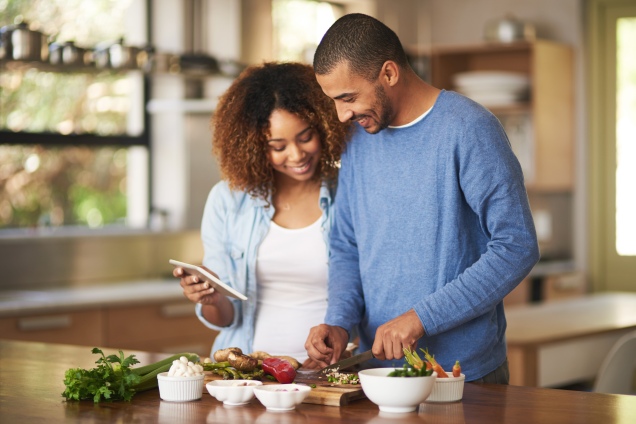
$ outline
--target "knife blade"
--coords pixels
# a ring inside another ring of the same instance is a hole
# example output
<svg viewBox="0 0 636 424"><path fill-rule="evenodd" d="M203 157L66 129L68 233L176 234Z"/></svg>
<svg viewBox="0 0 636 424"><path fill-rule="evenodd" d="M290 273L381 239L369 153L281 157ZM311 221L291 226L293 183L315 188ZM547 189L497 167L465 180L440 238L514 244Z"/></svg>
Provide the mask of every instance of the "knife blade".
<svg viewBox="0 0 636 424"><path fill-rule="evenodd" d="M318 374L326 374L338 370L342 370L353 366L371 359L374 357L370 349L362 353L355 355L343 360L339 361L320 370Z"/></svg>

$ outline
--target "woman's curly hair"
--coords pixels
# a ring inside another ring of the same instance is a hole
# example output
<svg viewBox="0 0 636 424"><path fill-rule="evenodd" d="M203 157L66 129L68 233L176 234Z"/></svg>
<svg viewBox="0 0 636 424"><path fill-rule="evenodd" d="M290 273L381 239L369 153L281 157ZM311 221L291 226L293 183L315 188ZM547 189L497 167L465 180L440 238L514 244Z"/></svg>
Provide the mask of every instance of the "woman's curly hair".
<svg viewBox="0 0 636 424"><path fill-rule="evenodd" d="M222 174L232 189L244 191L255 197L266 199L274 192L274 170L267 158L270 116L274 110L280 109L296 115L317 131L321 144L321 155L318 168L314 177L330 183L335 183L341 154L344 148L350 125L339 121L333 101L325 95L317 82L312 66L296 63L265 63L261 65L252 66L243 71L226 92L220 97L218 106L212 117L213 134L212 143Z"/></svg>

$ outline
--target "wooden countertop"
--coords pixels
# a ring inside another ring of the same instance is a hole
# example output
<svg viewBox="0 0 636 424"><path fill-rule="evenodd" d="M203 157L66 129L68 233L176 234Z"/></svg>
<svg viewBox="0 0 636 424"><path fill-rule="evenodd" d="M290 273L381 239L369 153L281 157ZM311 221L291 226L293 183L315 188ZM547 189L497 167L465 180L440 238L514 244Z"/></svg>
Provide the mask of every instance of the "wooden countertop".
<svg viewBox="0 0 636 424"><path fill-rule="evenodd" d="M529 345L560 341L636 327L636 293L621 293L607 292L587 295L579 298L549 302L533 305L510 306L506 308L506 314L507 326L506 337L508 345Z"/></svg>
<svg viewBox="0 0 636 424"><path fill-rule="evenodd" d="M0 290L0 317L5 316L23 315L30 313L46 313L104 306L123 305L137 303L147 303L180 300L184 300L183 292L178 280L174 279L155 279L120 282L79 287L64 287L36 290Z"/></svg>
<svg viewBox="0 0 636 424"><path fill-rule="evenodd" d="M89 347L0 340L0 421L4 423L61 422L82 422L103 423L116 422L157 423L203 422L212 423L330 423L449 423L454 424L477 423L554 423L583 422L608 424L634 422L636 418L636 397L632 396L599 394L548 389L466 383L463 401L449 404L421 404L417 412L397 416L381 414L376 406L366 399L342 407L302 404L294 412L270 413L255 398L249 405L242 407L225 407L205 392L200 401L181 403L161 402L157 389L137 394L130 403L120 402L94 404L90 401L66 402L61 396L63 389L63 375L66 369L73 367L91 368L97 356L91 353ZM142 365L160 360L166 354L126 351L136 355ZM112 349L104 349L106 354L115 353Z"/></svg>

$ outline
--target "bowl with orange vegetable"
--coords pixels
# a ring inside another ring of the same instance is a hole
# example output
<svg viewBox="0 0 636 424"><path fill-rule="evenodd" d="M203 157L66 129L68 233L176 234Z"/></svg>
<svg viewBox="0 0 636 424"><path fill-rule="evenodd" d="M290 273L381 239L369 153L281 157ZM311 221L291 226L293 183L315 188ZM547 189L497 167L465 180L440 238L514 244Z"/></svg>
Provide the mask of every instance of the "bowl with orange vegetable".
<svg viewBox="0 0 636 424"><path fill-rule="evenodd" d="M425 367L432 369L437 373L437 377L431 393L425 402L453 402L460 401L463 396L463 391L465 379L465 375L461 371L460 361L456 361L451 371L447 372L443 369L431 354L427 350L419 349L424 353L425 359ZM416 353L409 352L409 353L419 360ZM404 355L408 355L406 349Z"/></svg>

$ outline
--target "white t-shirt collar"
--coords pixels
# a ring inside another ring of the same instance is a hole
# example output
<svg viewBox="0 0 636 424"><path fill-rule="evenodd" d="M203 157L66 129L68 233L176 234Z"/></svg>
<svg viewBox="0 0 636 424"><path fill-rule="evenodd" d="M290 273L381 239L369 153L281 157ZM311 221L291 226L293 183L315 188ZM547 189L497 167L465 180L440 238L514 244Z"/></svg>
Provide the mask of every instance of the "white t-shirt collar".
<svg viewBox="0 0 636 424"><path fill-rule="evenodd" d="M388 126L388 128L398 129L405 128L409 127L416 124L426 117L430 112L432 110L433 106L427 110L421 115L411 122L404 125L398 126Z"/></svg>

